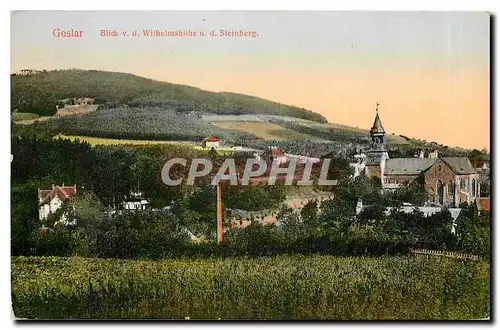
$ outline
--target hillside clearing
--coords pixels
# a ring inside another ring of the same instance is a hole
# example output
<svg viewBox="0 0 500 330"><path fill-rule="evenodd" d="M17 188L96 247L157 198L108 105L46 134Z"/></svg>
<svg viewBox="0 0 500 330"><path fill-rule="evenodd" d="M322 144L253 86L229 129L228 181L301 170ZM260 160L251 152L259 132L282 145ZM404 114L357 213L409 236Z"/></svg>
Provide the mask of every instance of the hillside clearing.
<svg viewBox="0 0 500 330"><path fill-rule="evenodd" d="M220 121L218 122L210 122L210 124L221 128L240 131L254 135L265 140L293 140L316 139L309 135L297 132L272 123L267 122L253 121L254 122L246 121L243 122L239 121Z"/></svg>

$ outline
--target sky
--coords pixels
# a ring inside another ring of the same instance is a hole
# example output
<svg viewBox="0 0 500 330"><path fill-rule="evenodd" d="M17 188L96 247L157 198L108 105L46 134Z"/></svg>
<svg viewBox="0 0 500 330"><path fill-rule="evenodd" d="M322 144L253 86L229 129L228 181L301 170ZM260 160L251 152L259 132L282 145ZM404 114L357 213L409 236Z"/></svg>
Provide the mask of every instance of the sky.
<svg viewBox="0 0 500 330"><path fill-rule="evenodd" d="M331 122L369 129L373 122L376 103L380 102L379 111L386 132L438 142L447 145L490 150L490 15L484 12L411 12L271 11L18 11L11 14L11 72L23 69L58 69L77 68L127 72L158 80L193 86L216 92L227 91L253 95L282 103L299 106L322 114ZM145 37L142 32L148 29L206 32L207 36ZM220 30L254 31L258 36L222 36ZM81 37L60 37L56 30L84 31ZM101 36L101 30L118 30L119 36ZM212 29L219 35L209 36Z"/></svg>

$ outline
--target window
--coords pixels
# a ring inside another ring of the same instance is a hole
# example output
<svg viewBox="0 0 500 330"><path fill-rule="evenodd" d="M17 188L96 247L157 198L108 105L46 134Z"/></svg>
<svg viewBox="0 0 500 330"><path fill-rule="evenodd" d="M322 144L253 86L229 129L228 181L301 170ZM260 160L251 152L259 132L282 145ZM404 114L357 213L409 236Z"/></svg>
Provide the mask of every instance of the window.
<svg viewBox="0 0 500 330"><path fill-rule="evenodd" d="M476 188L477 190L476 184L476 180L474 179L472 179L471 189L472 191L472 196L475 197L476 195Z"/></svg>
<svg viewBox="0 0 500 330"><path fill-rule="evenodd" d="M437 191L438 203L442 205L443 205L444 199L444 188L443 184L439 179L437 182Z"/></svg>
<svg viewBox="0 0 500 330"><path fill-rule="evenodd" d="M461 191L465 191L466 189L466 180L465 178L461 178L460 181L460 189Z"/></svg>
<svg viewBox="0 0 500 330"><path fill-rule="evenodd" d="M448 185L448 204L450 205L454 205L455 203L455 185L451 180Z"/></svg>

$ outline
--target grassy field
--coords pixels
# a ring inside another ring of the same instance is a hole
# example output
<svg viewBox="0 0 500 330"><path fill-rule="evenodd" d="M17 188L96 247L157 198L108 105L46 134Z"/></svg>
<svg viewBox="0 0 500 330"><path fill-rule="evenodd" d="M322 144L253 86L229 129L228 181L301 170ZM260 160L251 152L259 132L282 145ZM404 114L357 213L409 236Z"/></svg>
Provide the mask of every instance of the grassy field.
<svg viewBox="0 0 500 330"><path fill-rule="evenodd" d="M434 319L480 319L490 316L490 297L489 266L488 262L467 262L429 257L339 258L327 256L300 256L296 255L249 259L245 258L223 259L183 259L158 261L43 257L12 257L12 297L14 314L20 318L54 318L61 319L104 318L219 319L329 319L342 320L365 319L409 319L413 320Z"/></svg>
<svg viewBox="0 0 500 330"><path fill-rule="evenodd" d="M315 139L309 135L297 132L272 123L262 121L262 122L254 121L256 122L246 121L221 121L217 122L211 122L212 125L222 128L227 129L235 130L247 133L253 134L256 136L265 140L292 140Z"/></svg>
<svg viewBox="0 0 500 330"><path fill-rule="evenodd" d="M140 145L163 144L181 144L186 146L190 146L196 148L202 149L203 148L194 142L186 141L167 141L145 140L116 139L104 138L86 136L82 136L66 135L60 134L55 137L56 138L68 139L72 141L77 139L88 143L92 145Z"/></svg>
<svg viewBox="0 0 500 330"><path fill-rule="evenodd" d="M171 144L175 144L180 145L198 150L207 150L202 147L199 143L192 141L168 141L146 140L117 139L103 138L86 136L82 136L66 135L60 134L54 137L55 138L68 139L72 141L78 140L86 142L93 146L98 145L127 145L132 146L151 145L164 144L162 145ZM221 147L217 149L218 154L229 154L234 150L228 147L226 148Z"/></svg>
<svg viewBox="0 0 500 330"><path fill-rule="evenodd" d="M13 119L16 123L20 121L30 120L34 120L35 119L40 118L40 116L36 114L32 113L25 113L19 112L15 112L13 113L12 114L12 121Z"/></svg>

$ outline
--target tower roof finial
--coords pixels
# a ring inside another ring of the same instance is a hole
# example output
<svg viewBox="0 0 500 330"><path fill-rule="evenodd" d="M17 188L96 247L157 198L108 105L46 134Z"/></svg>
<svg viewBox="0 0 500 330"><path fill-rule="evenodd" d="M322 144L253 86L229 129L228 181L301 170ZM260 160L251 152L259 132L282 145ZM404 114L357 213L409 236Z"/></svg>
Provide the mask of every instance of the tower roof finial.
<svg viewBox="0 0 500 330"><path fill-rule="evenodd" d="M377 101L376 106L376 114L374 123L370 131L373 135L373 133L384 134L385 132L385 131L381 123L381 122L378 111L379 109L379 104Z"/></svg>

